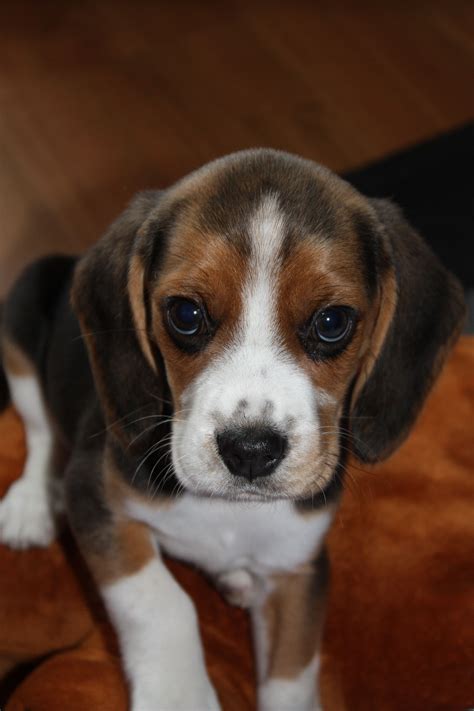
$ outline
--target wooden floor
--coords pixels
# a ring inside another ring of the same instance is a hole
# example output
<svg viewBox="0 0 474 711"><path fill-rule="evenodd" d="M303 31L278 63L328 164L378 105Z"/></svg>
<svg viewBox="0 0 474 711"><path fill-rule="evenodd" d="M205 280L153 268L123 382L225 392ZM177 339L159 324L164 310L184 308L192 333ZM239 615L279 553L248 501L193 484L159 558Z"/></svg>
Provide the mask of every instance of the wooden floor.
<svg viewBox="0 0 474 711"><path fill-rule="evenodd" d="M1 0L0 11L0 296L25 261L47 251L76 251L93 242L137 189L165 186L194 167L218 155L248 146L270 145L306 155L340 171L368 161L464 122L474 114L474 2L454 0L357 2L284 0L199 0L133 0Z"/></svg>

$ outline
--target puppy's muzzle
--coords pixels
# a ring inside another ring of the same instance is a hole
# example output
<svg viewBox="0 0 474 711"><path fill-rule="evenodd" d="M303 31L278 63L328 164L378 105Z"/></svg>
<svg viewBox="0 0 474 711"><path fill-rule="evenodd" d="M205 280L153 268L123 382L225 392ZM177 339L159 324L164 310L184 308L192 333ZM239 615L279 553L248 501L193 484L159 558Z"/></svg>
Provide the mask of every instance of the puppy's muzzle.
<svg viewBox="0 0 474 711"><path fill-rule="evenodd" d="M285 456L287 448L287 438L276 430L266 426L252 426L227 429L216 435L217 446L220 456L231 474L242 477L250 481L272 474Z"/></svg>

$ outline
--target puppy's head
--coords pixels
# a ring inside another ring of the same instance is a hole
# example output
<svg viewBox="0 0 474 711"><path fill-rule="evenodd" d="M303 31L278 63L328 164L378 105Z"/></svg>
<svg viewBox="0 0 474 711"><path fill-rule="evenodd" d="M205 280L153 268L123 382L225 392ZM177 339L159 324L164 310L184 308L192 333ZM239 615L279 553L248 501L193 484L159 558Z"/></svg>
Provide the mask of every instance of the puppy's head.
<svg viewBox="0 0 474 711"><path fill-rule="evenodd" d="M193 493L245 499L307 498L329 487L348 444L362 462L384 459L404 439L459 329L464 310L460 287L390 202L368 200L329 171L309 161L270 150L240 152L207 165L164 192L140 195L97 245L81 260L72 295L87 341L98 390L111 431L123 450L150 457L158 472L159 438L153 427L167 397L172 401L172 465L179 482Z"/></svg>

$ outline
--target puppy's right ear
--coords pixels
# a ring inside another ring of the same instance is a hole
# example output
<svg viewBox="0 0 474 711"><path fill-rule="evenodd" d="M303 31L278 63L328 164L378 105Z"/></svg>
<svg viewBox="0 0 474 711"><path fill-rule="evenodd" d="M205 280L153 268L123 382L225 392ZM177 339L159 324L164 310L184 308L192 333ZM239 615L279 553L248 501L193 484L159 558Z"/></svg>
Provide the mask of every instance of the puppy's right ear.
<svg viewBox="0 0 474 711"><path fill-rule="evenodd" d="M148 279L158 271L165 240L165 231L159 217L160 192L146 192L138 195L124 212L112 225L102 239L85 254L77 266L72 289L72 304L80 323L83 336L86 342L95 382L109 431L127 447L153 423L149 416L161 415L163 398L168 396L161 356L151 336L148 296Z"/></svg>

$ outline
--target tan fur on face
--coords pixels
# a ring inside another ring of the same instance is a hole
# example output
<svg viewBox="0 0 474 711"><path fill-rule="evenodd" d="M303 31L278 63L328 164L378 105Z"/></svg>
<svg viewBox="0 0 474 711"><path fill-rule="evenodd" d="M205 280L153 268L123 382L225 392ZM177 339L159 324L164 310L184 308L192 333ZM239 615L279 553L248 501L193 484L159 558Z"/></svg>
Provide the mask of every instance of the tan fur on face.
<svg viewBox="0 0 474 711"><path fill-rule="evenodd" d="M278 295L278 309L280 328L286 346L309 376L319 394L318 409L320 424L320 440L314 442L313 452L298 469L298 479L307 482L308 495L329 482L340 454L339 422L342 412L342 405L350 383L360 367L364 344L370 341L377 304L370 303L362 273L362 265L357 269L359 257L358 246L354 236L349 231L345 239L328 241L311 239L304 240L296 244L287 258L280 273ZM313 362L305 352L298 336L298 331L311 317L315 311L330 305L345 305L356 309L361 316L356 331L346 349L337 358Z"/></svg>
<svg viewBox="0 0 474 711"><path fill-rule="evenodd" d="M355 249L351 250L351 242L345 240L328 242L323 241L317 242L306 240L296 244L280 272L278 291L278 306L279 322L285 345L310 376L316 387L328 394L335 400L339 400L347 387L347 382L356 367L360 344L363 339L368 315L371 308L362 276L356 277L357 268L355 264L357 253ZM298 332L317 310L333 305L347 305L359 311L361 319L356 332L346 350L334 360L328 360L315 363L307 356L299 339Z"/></svg>
<svg viewBox="0 0 474 711"><path fill-rule="evenodd" d="M221 237L193 232L182 233L175 236L172 247L166 257L160 279L153 293L152 302L154 330L155 336L166 362L168 379L176 406L179 407L182 392L212 360L219 356L230 341L238 321L241 308L241 292L246 270L246 260L232 245ZM211 319L218 324L216 333L203 352L189 355L180 351L170 338L163 323L162 300L168 296L180 296L203 301Z"/></svg>

